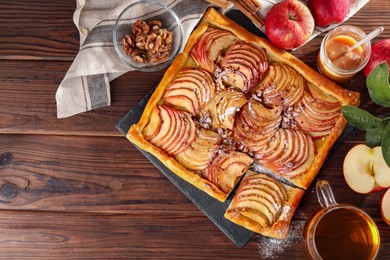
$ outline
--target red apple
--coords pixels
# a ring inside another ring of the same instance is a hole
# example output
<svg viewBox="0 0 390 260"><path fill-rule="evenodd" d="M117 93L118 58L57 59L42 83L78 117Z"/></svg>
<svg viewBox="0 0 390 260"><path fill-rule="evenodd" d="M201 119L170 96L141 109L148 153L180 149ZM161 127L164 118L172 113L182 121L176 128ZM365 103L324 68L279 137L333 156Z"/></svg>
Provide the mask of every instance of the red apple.
<svg viewBox="0 0 390 260"><path fill-rule="evenodd" d="M386 61L390 68L390 39L384 39L375 43L372 47L370 59L364 69L364 73L366 77L367 77L372 70L380 63L384 61Z"/></svg>
<svg viewBox="0 0 390 260"><path fill-rule="evenodd" d="M308 8L303 3L298 0L285 0L274 5L268 12L265 20L266 34L271 42L278 47L286 50L295 48L306 42L312 34L314 29L314 20Z"/></svg>
<svg viewBox="0 0 390 260"><path fill-rule="evenodd" d="M350 0L308 0L307 5L311 12L314 18L315 24L319 26L327 26L331 24L336 24L342 22L346 16L349 9L350 4Z"/></svg>
<svg viewBox="0 0 390 260"><path fill-rule="evenodd" d="M389 225L390 225L390 189L388 189L384 194L382 198L380 207L381 209L381 214L384 221Z"/></svg>
<svg viewBox="0 0 390 260"><path fill-rule="evenodd" d="M345 179L349 187L355 191L364 194L381 190L390 187L390 167L386 163L382 154L382 150L380 146L373 148L371 148L363 144L360 144L355 146L349 151L345 157L343 165L343 171Z"/></svg>

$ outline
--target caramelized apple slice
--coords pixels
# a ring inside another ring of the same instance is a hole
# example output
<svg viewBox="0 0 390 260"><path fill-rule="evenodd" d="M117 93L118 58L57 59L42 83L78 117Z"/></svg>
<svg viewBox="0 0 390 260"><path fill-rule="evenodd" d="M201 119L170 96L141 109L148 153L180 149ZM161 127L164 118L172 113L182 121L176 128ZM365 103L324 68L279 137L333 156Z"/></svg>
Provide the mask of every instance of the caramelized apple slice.
<svg viewBox="0 0 390 260"><path fill-rule="evenodd" d="M293 68L286 64L280 63L274 63L270 65L267 75L261 80L259 87L255 91L257 96L262 97L264 104L268 106L282 106L286 108L295 104L302 98L304 90L305 84L304 78L297 72Z"/></svg>
<svg viewBox="0 0 390 260"><path fill-rule="evenodd" d="M303 97L294 107L294 111L292 115L294 120L303 132L310 134L313 138L319 138L328 135L332 130L341 114L341 104L338 102L332 102L320 100L313 97L309 92L305 92Z"/></svg>
<svg viewBox="0 0 390 260"><path fill-rule="evenodd" d="M277 107L270 109L265 107L259 102L255 99L251 98L241 109L235 121L233 129L233 133L234 139L241 143L253 152L260 149L265 145L278 129L280 125L282 119L281 114L281 108Z"/></svg>
<svg viewBox="0 0 390 260"><path fill-rule="evenodd" d="M253 174L244 178L237 191L227 211L242 215L264 227L271 226L276 222L282 211L287 199L287 193L284 187L280 183L268 176L261 174Z"/></svg>
<svg viewBox="0 0 390 260"><path fill-rule="evenodd" d="M186 111L190 113L194 116L198 116L200 111L208 102L214 94L215 90L215 85L212 79L210 74L206 71L201 69L193 68L186 68L181 70L172 82L167 88L165 92L164 98L164 102L178 109Z"/></svg>
<svg viewBox="0 0 390 260"><path fill-rule="evenodd" d="M149 123L144 129L143 133L147 134L153 132L153 135L148 134L148 141L163 150L168 154L173 155L187 149L195 139L195 124L191 118L190 114L184 112L164 105L155 108L159 113L152 111L153 116L149 122ZM159 124L159 127L154 126ZM159 129L152 131L152 129Z"/></svg>
<svg viewBox="0 0 390 260"><path fill-rule="evenodd" d="M162 121L160 115L160 111L157 107L152 110L149 118L149 122L145 128L143 129L142 134L147 141L148 141L154 137L159 133L162 123Z"/></svg>
<svg viewBox="0 0 390 260"><path fill-rule="evenodd" d="M315 150L314 143L311 137L298 130L280 128L270 140L267 147L262 150L257 150L254 155L255 161L277 174L284 177L293 178L305 173L309 168L314 160L315 156Z"/></svg>
<svg viewBox="0 0 390 260"><path fill-rule="evenodd" d="M216 93L210 101L200 113L201 117L205 117L209 116L211 120L211 128L215 129L220 128L232 130L233 126L236 112L247 102L245 95L241 92L239 92L229 88L222 91Z"/></svg>
<svg viewBox="0 0 390 260"><path fill-rule="evenodd" d="M242 41L238 41L227 50L220 64L220 70L215 70L215 76L220 83L226 86L232 86L241 90L242 92L247 93L256 86L259 80L268 67L268 58L265 49Z"/></svg>
<svg viewBox="0 0 390 260"><path fill-rule="evenodd" d="M337 107L340 106L340 101L339 101L334 97L330 95L325 93L319 89L314 85L311 83L307 82L307 88L310 93L317 101L321 103L325 103L329 106L333 106Z"/></svg>
<svg viewBox="0 0 390 260"><path fill-rule="evenodd" d="M209 167L203 170L202 174L204 178L208 180L220 188L224 192L228 194L231 192L243 174L247 171L249 166L254 160L249 156L247 154L236 151L220 151L214 158Z"/></svg>
<svg viewBox="0 0 390 260"><path fill-rule="evenodd" d="M186 150L180 153L176 154L176 160L189 170L196 171L202 170L209 166L210 163L218 149L219 145L222 141L220 135L212 131L201 128L196 130L196 136L190 147Z"/></svg>
<svg viewBox="0 0 390 260"><path fill-rule="evenodd" d="M218 58L218 56L238 40L238 39L235 35L228 31L216 28L209 27L200 37L191 50L190 53L191 56L198 65L202 68L212 73L214 73L216 66L216 61Z"/></svg>

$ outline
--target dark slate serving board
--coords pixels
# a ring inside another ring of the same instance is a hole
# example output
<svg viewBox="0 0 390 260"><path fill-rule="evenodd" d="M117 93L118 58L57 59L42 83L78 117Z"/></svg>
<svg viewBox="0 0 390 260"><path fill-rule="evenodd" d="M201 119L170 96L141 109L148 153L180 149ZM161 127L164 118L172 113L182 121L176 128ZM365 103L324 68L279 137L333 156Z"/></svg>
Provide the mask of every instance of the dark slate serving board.
<svg viewBox="0 0 390 260"><path fill-rule="evenodd" d="M244 228L224 218L224 214L231 201L231 196L223 203L221 203L204 192L198 189L191 184L180 178L166 167L154 156L142 150L137 147L138 150L149 160L183 193L234 243L238 247L242 247L252 238L255 233ZM116 128L125 136L131 125L138 123L139 120L150 97L154 90L154 89L147 95L132 109L116 124ZM247 17L237 10L232 10L225 15L256 35L260 35L264 36L260 30L255 27ZM352 131L353 127L348 125L343 134L333 148L344 140L347 135Z"/></svg>
<svg viewBox="0 0 390 260"><path fill-rule="evenodd" d="M180 190L227 236L236 246L241 247L244 245L250 240L254 233L224 218L224 214L231 201L230 197L223 203L220 202L179 177L162 164L156 157L140 149L138 150L148 159ZM127 133L131 125L138 123L139 120L152 93L150 93L146 96L116 124L116 128L124 135Z"/></svg>

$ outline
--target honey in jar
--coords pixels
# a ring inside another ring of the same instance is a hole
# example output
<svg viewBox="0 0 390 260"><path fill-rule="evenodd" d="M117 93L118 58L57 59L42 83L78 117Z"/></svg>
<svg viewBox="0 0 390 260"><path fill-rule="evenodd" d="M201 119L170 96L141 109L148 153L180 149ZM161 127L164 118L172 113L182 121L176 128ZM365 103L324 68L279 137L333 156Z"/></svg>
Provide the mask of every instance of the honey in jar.
<svg viewBox="0 0 390 260"><path fill-rule="evenodd" d="M352 79L367 63L369 59L371 51L371 43L368 42L350 51L347 50L351 47L366 35L361 29L353 26L340 26L327 34L322 42L320 51L317 58L317 62L318 70L324 75L334 81L339 82L345 82Z"/></svg>

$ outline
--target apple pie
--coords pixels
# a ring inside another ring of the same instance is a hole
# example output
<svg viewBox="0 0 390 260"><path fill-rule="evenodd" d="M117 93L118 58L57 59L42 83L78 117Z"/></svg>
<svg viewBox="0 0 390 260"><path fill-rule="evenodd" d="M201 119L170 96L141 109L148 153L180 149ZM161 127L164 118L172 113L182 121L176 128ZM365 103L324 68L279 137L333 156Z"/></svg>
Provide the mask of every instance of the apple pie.
<svg viewBox="0 0 390 260"><path fill-rule="evenodd" d="M290 221L304 193L317 174L331 148L346 126L346 122L341 113L342 105L359 105L359 94L345 89L320 75L294 56L275 47L264 38L257 37L216 11L210 8L190 36L183 52L174 60L151 97L138 123L132 126L127 135L128 139L140 148L152 154L178 176L223 203L230 194L233 199L224 217L237 224L258 233L276 238L286 238Z"/></svg>

